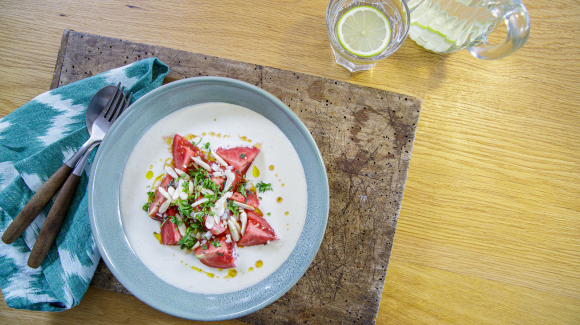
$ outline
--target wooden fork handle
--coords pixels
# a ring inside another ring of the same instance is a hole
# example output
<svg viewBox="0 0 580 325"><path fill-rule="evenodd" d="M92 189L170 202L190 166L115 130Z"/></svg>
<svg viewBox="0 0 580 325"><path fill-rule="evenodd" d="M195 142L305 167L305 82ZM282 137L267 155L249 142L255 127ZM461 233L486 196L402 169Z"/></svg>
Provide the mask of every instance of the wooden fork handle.
<svg viewBox="0 0 580 325"><path fill-rule="evenodd" d="M13 243L26 229L50 201L74 169L64 164L41 186L41 187L34 195L8 227L1 238L4 243L9 244Z"/></svg>
<svg viewBox="0 0 580 325"><path fill-rule="evenodd" d="M80 180L80 176L71 174L63 186L56 199L44 223L33 247L28 260L28 266L32 268L37 268L41 265L56 237L61 227L63 221L67 213L75 193Z"/></svg>

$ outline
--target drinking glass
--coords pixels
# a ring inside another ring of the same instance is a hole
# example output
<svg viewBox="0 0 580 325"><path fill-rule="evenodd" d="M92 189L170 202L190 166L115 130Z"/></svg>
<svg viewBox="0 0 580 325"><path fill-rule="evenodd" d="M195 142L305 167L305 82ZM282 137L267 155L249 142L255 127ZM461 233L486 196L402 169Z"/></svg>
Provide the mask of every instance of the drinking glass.
<svg viewBox="0 0 580 325"><path fill-rule="evenodd" d="M336 63L346 68L351 72L363 70L369 70L374 67L378 61L394 53L402 45L406 38L410 27L410 13L405 0L331 0L326 11L326 21L327 29L331 42L331 47L335 57ZM365 57L356 55L348 51L341 45L337 35L337 27L341 18L345 13L354 8L362 6L369 6L373 7L385 15L390 25L391 31L390 39L385 49L378 54L370 57Z"/></svg>

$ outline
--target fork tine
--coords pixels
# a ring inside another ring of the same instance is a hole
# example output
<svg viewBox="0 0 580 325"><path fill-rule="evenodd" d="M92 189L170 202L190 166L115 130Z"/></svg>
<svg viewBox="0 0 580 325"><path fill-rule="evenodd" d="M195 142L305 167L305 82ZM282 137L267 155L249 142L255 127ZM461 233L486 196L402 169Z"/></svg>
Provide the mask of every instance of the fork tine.
<svg viewBox="0 0 580 325"><path fill-rule="evenodd" d="M129 95L129 96L120 108L116 115L113 117L113 121L115 121L123 112L129 105L132 97L133 92L132 91Z"/></svg>
<svg viewBox="0 0 580 325"><path fill-rule="evenodd" d="M105 118L106 115L111 109L114 98L117 96L119 89L121 83L119 82L117 85L117 87L115 93L114 92L113 96L110 96L107 103L105 107L106 108L102 110L98 118Z"/></svg>
<svg viewBox="0 0 580 325"><path fill-rule="evenodd" d="M109 115L107 119L110 122L115 115L116 113L122 105L123 103L123 99L125 96L124 91L125 87L123 86L121 89L119 96L116 96L114 102L114 108Z"/></svg>

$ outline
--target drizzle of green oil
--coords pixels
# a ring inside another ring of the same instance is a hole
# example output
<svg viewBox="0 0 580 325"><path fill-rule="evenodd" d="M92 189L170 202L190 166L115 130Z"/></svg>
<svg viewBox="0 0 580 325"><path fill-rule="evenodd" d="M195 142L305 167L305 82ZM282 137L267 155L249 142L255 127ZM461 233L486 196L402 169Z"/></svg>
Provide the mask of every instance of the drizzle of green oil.
<svg viewBox="0 0 580 325"><path fill-rule="evenodd" d="M153 178L153 173L152 171L148 171L146 174L146 178L149 180Z"/></svg>
<svg viewBox="0 0 580 325"><path fill-rule="evenodd" d="M255 166L254 166L252 170L252 175L255 177L259 177L260 173L259 169Z"/></svg>
<svg viewBox="0 0 580 325"><path fill-rule="evenodd" d="M255 265L257 268L261 268L263 266L263 262L262 260L258 260L255 264Z"/></svg>
<svg viewBox="0 0 580 325"><path fill-rule="evenodd" d="M248 272L250 272L254 271L254 268L252 267L251 266L248 270Z"/></svg>

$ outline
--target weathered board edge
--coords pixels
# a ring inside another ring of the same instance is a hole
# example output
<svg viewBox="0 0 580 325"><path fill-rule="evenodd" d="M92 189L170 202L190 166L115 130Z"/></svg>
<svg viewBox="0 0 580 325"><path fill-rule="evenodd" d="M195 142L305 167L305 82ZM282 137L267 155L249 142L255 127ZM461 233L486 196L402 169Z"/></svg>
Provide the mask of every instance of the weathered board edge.
<svg viewBox="0 0 580 325"><path fill-rule="evenodd" d="M50 87L51 90L57 88L59 83L63 64L64 59L66 54L66 50L70 33L73 30L65 29L62 36L61 40L61 44L59 50L55 66L55 69L53 73L53 78Z"/></svg>

